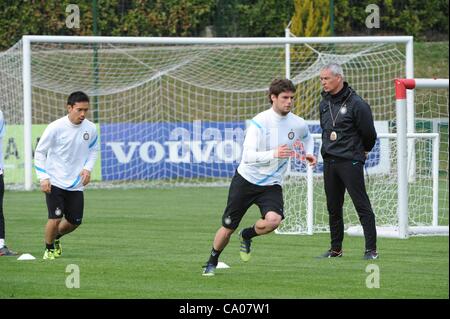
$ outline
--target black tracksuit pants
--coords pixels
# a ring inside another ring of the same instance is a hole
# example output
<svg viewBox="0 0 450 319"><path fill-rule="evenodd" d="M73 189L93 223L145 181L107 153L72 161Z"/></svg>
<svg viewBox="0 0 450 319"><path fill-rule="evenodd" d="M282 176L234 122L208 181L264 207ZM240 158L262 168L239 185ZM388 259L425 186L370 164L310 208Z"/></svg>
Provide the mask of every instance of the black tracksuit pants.
<svg viewBox="0 0 450 319"><path fill-rule="evenodd" d="M345 190L347 190L353 202L363 228L365 239L365 246L366 250L376 249L376 235L375 217L366 191L364 177L364 164L358 161L338 159L329 159L324 159L324 183L327 202L327 207L329 215L329 222L331 238L331 249L338 251L341 250L344 236L343 207Z"/></svg>

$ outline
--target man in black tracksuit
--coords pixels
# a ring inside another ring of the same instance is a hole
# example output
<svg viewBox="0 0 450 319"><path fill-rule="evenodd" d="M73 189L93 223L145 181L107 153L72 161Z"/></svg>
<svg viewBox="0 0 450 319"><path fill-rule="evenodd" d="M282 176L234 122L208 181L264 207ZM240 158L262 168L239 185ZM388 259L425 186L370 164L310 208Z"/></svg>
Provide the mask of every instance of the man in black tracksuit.
<svg viewBox="0 0 450 319"><path fill-rule="evenodd" d="M375 259L379 257L376 248L376 235L375 217L366 191L364 177L364 164L368 154L375 144L377 135L370 107L344 80L342 68L337 64L331 63L321 69L320 78L323 89L320 105L320 123L322 130L322 145L321 152L324 162L324 185L327 201L331 239L331 248L321 257L341 257L344 234L343 208L345 189L349 193L357 212L364 231L365 241L364 259Z"/></svg>

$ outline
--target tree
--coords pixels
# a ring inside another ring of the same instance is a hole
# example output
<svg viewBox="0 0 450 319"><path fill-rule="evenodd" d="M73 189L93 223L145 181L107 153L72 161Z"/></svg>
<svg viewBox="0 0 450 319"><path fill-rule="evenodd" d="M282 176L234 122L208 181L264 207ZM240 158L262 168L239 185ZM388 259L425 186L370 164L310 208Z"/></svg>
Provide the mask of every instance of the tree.
<svg viewBox="0 0 450 319"><path fill-rule="evenodd" d="M330 35L329 0L294 0L295 12L292 18L291 31L294 35L303 37L324 36Z"/></svg>
<svg viewBox="0 0 450 319"><path fill-rule="evenodd" d="M306 37L321 36L326 36L330 35L329 0L294 0L295 12L292 18L290 32L296 36ZM311 65L317 58L316 54L310 47L302 45L291 45L291 66L293 74L298 74ZM304 83L300 83L296 94L295 111L298 114L308 114L315 106L311 99L305 99L300 95L304 92L303 87L307 87ZM309 86L319 87L320 83L315 79L309 81Z"/></svg>
<svg viewBox="0 0 450 319"><path fill-rule="evenodd" d="M284 35L284 30L290 19L293 8L293 1L263 0L217 0L215 11L214 25L217 35L224 37L239 36L243 37L247 36L254 37L275 37Z"/></svg>

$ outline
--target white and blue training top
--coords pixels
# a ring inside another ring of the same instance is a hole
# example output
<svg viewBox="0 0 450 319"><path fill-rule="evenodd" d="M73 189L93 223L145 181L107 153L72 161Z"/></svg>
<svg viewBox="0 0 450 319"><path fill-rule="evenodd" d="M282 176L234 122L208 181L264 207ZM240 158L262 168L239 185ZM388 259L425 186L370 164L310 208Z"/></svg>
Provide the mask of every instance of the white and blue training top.
<svg viewBox="0 0 450 319"><path fill-rule="evenodd" d="M97 156L98 148L98 137L95 124L85 118L81 124L75 125L66 116L49 124L39 141L35 153L35 169L39 180L50 179L51 184L60 188L71 191L81 191L85 188L82 184L80 173L84 169L92 171Z"/></svg>
<svg viewBox="0 0 450 319"><path fill-rule="evenodd" d="M310 133L306 121L300 117L290 112L285 116L280 115L271 108L258 114L249 122L243 146L242 160L237 169L238 173L248 181L253 184L262 186L273 185L277 184L282 186L283 177L288 165L289 158L274 158L274 153L278 146L285 144L291 149L295 150L303 147L305 154L313 154L314 148L314 140Z"/></svg>

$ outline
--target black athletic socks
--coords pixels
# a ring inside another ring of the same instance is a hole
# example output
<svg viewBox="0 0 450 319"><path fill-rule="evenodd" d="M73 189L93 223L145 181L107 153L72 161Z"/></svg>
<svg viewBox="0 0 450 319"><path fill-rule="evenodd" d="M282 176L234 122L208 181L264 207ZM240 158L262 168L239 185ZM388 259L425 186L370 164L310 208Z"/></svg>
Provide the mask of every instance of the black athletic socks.
<svg viewBox="0 0 450 319"><path fill-rule="evenodd" d="M208 262L209 263L216 265L218 264L218 260L219 256L222 251L218 251L213 248L212 248Z"/></svg>
<svg viewBox="0 0 450 319"><path fill-rule="evenodd" d="M258 235L255 230L254 225L253 226L246 228L242 231L242 235L243 239L248 240L254 237L258 236Z"/></svg>

